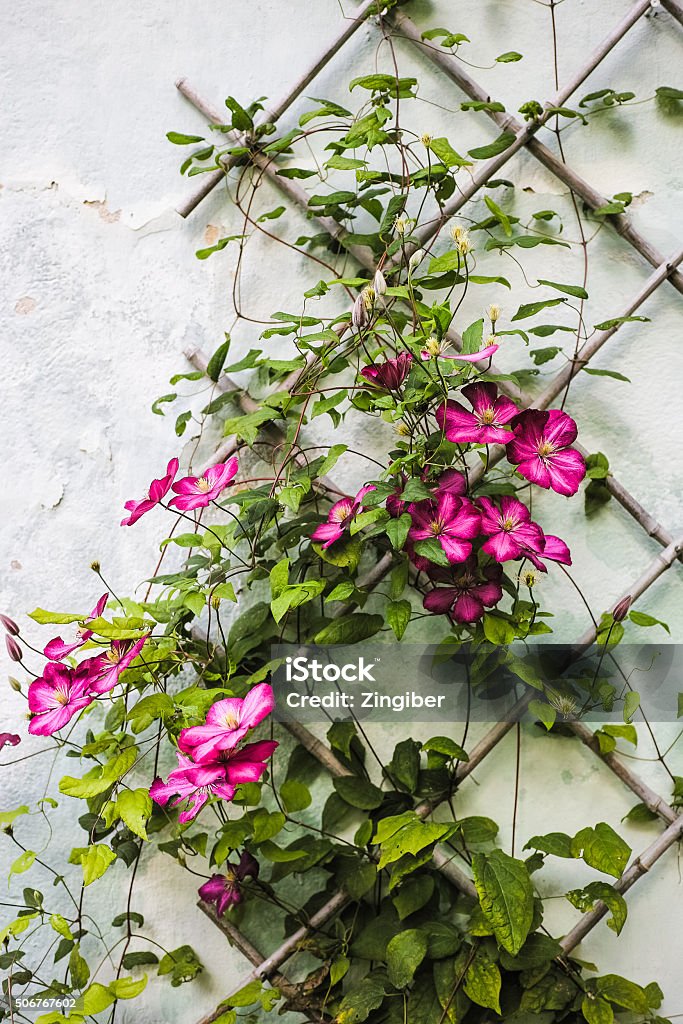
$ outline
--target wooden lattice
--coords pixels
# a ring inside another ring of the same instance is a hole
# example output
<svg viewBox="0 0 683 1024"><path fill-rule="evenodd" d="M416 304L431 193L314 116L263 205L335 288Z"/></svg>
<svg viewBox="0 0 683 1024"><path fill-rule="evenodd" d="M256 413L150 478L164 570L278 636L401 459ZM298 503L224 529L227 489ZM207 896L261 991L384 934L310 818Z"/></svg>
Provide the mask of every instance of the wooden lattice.
<svg viewBox="0 0 683 1024"><path fill-rule="evenodd" d="M482 165L444 210L444 220L454 215L523 147L591 209L601 208L609 201L535 137L540 127L552 117L551 109L563 105L641 18L659 7L683 27L683 4L678 0L636 0L614 30L604 39L580 71L547 104L539 119L523 124L509 114L488 109L484 110L498 128L515 134L507 150ZM289 1007L316 1024L323 1024L331 1018L307 1007L296 986L279 971L311 934L327 925L351 899L341 890L275 951L265 958L235 926L216 916L212 907L200 902L199 906L253 966L233 991L255 979L269 980L279 988ZM631 864L614 886L620 893L628 891L683 835L683 818L613 753L601 753L596 735L579 721L569 723L575 734L667 827ZM662 549L610 608L628 594L636 601L678 559L683 559L683 536L674 536L652 516L611 473L604 482L617 502ZM666 281L683 294L683 274L677 269L683 258L683 248L668 258L642 236L625 213L604 217L617 234L655 269L621 315L630 316ZM492 98L477 84L453 55L423 44L420 32L403 10L394 9L381 15L382 29L418 48L440 72L471 100L488 101ZM323 55L296 83L283 100L264 113L264 120L276 122L341 48L377 11L377 0L364 0L353 18L346 21ZM547 408L564 390L568 383L620 329L616 326L593 335L532 403L538 408ZM471 751L469 761L460 765L456 780L460 784L501 741L527 706L529 698L523 698L507 721L496 724ZM320 740L299 723L288 722L286 728L334 777L351 773ZM276 174L276 168L266 159L254 153L253 164L292 203L308 213L308 196L299 185ZM472 881L451 859L452 851L435 849L433 864L462 892L476 896ZM561 942L564 955L570 953L608 911L602 903L582 916ZM229 158L222 169L205 175L201 187L177 209L186 218L225 177L233 164ZM224 123L221 112L205 102L184 78L175 84L185 97L213 124ZM384 577L392 561L387 554L358 585L362 589L371 590ZM222 377L219 388L233 392L246 413L253 410L253 402L228 378ZM346 231L332 218L315 217L322 229L341 242ZM375 271L370 251L347 244L345 248L365 268ZM512 384L503 381L500 387L522 406L532 400ZM596 630L592 627L574 645L577 656L596 640ZM423 228L419 243L426 245L443 223L443 218ZM197 369L206 369L207 358L195 348L185 353ZM237 444L229 437L211 459L225 458ZM436 809L436 803L424 802L415 809L425 819ZM222 1013L220 1008L199 1023L210 1024ZM282 385L294 390L299 374ZM457 348L462 341L454 332L448 337ZM231 141L241 141L235 133Z"/></svg>

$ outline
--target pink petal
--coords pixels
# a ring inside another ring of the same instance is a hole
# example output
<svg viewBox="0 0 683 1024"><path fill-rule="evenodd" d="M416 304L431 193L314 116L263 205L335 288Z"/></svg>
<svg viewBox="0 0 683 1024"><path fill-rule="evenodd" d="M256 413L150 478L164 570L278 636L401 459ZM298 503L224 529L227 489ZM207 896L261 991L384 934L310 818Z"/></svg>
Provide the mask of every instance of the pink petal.
<svg viewBox="0 0 683 1024"><path fill-rule="evenodd" d="M518 464L517 468L519 473L528 480L546 489L550 488L550 474L546 466L541 458L536 455Z"/></svg>
<svg viewBox="0 0 683 1024"><path fill-rule="evenodd" d="M453 588L437 588L428 592L425 596L423 602L423 607L430 612L437 614L449 614L451 608L458 595L458 591Z"/></svg>
<svg viewBox="0 0 683 1024"><path fill-rule="evenodd" d="M454 605L451 614L453 619L457 622L464 624L470 623L475 621L482 617L484 609L482 603L476 597L468 593L460 595Z"/></svg>
<svg viewBox="0 0 683 1024"><path fill-rule="evenodd" d="M459 563L465 561L472 551L472 547L471 543L447 536L443 534L439 539L442 548L451 563Z"/></svg>
<svg viewBox="0 0 683 1024"><path fill-rule="evenodd" d="M545 535L545 545L542 552L543 557L568 565L572 565L570 551L566 543L560 538L554 535Z"/></svg>
<svg viewBox="0 0 683 1024"><path fill-rule="evenodd" d="M43 652L46 657L54 661L60 661L82 646L86 639L79 639L69 643L65 642L62 638L56 637L46 645Z"/></svg>
<svg viewBox="0 0 683 1024"><path fill-rule="evenodd" d="M492 357L499 348L499 344L492 344L476 353L466 355L462 354L446 355L441 354L443 358L470 363L474 363L486 360Z"/></svg>
<svg viewBox="0 0 683 1024"><path fill-rule="evenodd" d="M260 683L251 689L244 700L242 708L241 723L249 728L253 728L274 711L275 701L272 687L266 683Z"/></svg>
<svg viewBox="0 0 683 1024"><path fill-rule="evenodd" d="M548 460L549 486L558 493L570 496L576 493L586 473L586 468L584 460L580 453L574 449L570 448L553 454Z"/></svg>
<svg viewBox="0 0 683 1024"><path fill-rule="evenodd" d="M512 559L518 558L521 553L522 549L520 545L510 533L505 531L501 531L488 539L482 546L482 550L491 555L499 562L503 562Z"/></svg>
<svg viewBox="0 0 683 1024"><path fill-rule="evenodd" d="M501 396L494 402L495 417L495 421L500 424L505 424L511 421L519 412L518 408L507 396Z"/></svg>
<svg viewBox="0 0 683 1024"><path fill-rule="evenodd" d="M493 407L497 394L497 388L494 383L484 382L474 382L467 385L462 388L462 393L478 414L489 408Z"/></svg>
<svg viewBox="0 0 683 1024"><path fill-rule="evenodd" d="M485 605L490 607L495 605L502 599L503 593L502 587L499 583L492 581L488 581L485 583L479 584L472 588L471 594Z"/></svg>
<svg viewBox="0 0 683 1024"><path fill-rule="evenodd" d="M318 526L311 535L311 539L315 541L324 541L323 548L327 548L344 534L344 528L338 524L334 523L325 523Z"/></svg>
<svg viewBox="0 0 683 1024"><path fill-rule="evenodd" d="M575 421L565 413L559 410L553 409L548 411L548 419L544 433L545 437L557 447L566 447L572 444L576 439L578 431Z"/></svg>

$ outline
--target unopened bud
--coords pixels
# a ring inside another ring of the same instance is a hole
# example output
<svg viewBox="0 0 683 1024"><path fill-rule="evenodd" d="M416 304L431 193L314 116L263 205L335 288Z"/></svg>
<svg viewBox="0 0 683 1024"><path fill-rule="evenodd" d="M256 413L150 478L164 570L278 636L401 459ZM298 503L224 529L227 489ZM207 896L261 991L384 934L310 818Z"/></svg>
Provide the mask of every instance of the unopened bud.
<svg viewBox="0 0 683 1024"><path fill-rule="evenodd" d="M0 622L7 632L15 636L20 634L20 630L16 622L7 616L0 614Z"/></svg>
<svg viewBox="0 0 683 1024"><path fill-rule="evenodd" d="M5 637L8 655L14 662L21 662L23 656L22 651L18 643L12 636L8 635Z"/></svg>
<svg viewBox="0 0 683 1024"><path fill-rule="evenodd" d="M491 323L494 324L496 323L500 316L501 310L499 306L495 304L491 304L488 309L488 316Z"/></svg>
<svg viewBox="0 0 683 1024"><path fill-rule="evenodd" d="M411 256L409 260L409 274L413 272L417 268L424 258L426 252L422 249L417 249Z"/></svg>
<svg viewBox="0 0 683 1024"><path fill-rule="evenodd" d="M213 609L218 610L221 602L221 596L213 594L211 598L211 605Z"/></svg>
<svg viewBox="0 0 683 1024"><path fill-rule="evenodd" d="M386 280L381 270L378 269L375 274L373 280L373 284L372 286L376 295L381 296L386 293L387 285Z"/></svg>
<svg viewBox="0 0 683 1024"><path fill-rule="evenodd" d="M90 567L95 573L99 574L101 570L101 565L99 561L96 560L92 562Z"/></svg>
<svg viewBox="0 0 683 1024"><path fill-rule="evenodd" d="M617 603L612 613L613 620L616 622L622 622L626 617L632 603L632 596L629 594Z"/></svg>
<svg viewBox="0 0 683 1024"><path fill-rule="evenodd" d="M400 236L404 235L407 229L407 220L401 217L397 217L394 223L394 229L396 234Z"/></svg>
<svg viewBox="0 0 683 1024"><path fill-rule="evenodd" d="M432 144L433 136L429 133L423 133L420 138L421 143L427 148Z"/></svg>
<svg viewBox="0 0 683 1024"><path fill-rule="evenodd" d="M352 311L352 323L355 328L359 330L366 326L369 318L366 304L364 299L363 292L356 297Z"/></svg>
<svg viewBox="0 0 683 1024"><path fill-rule="evenodd" d="M17 692L21 692L21 682L14 677L10 676L9 675L8 680L9 684L12 689Z"/></svg>

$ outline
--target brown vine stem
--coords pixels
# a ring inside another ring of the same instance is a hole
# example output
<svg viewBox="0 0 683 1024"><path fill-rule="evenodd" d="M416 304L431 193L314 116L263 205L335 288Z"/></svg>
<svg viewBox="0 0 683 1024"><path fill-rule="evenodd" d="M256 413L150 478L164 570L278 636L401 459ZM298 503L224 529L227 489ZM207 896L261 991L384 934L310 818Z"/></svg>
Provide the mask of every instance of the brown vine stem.
<svg viewBox="0 0 683 1024"><path fill-rule="evenodd" d="M491 97L464 69L461 63L453 55L425 46L419 30L408 16L399 9L388 14L388 19L403 37L416 47L472 100L487 103L491 101ZM608 199L565 164L549 149L532 135L525 143L527 150L556 177L569 187L593 210L606 206ZM664 255L639 233L627 215L623 214L605 216L604 220L654 267L661 267L666 261ZM513 115L485 108L484 113L500 128L517 134L525 127ZM676 271L667 278L679 292L683 292L683 273ZM677 0L668 0L674 6L678 6L683 19L683 9Z"/></svg>
<svg viewBox="0 0 683 1024"><path fill-rule="evenodd" d="M263 113L260 123L276 123L303 92L310 83L326 66L334 56L365 22L370 15L378 9L377 0L365 0L352 19L346 23L317 61L305 72L289 90L279 103ZM224 163L222 168L212 172L207 172L204 180L198 190L183 201L177 208L178 213L185 219L196 208L225 177L226 171L234 167L240 158L229 157ZM236 146L248 145L248 136L233 131L228 137L229 141ZM213 124L225 124L223 113L210 117ZM183 78L176 82L178 89L186 95L187 81Z"/></svg>

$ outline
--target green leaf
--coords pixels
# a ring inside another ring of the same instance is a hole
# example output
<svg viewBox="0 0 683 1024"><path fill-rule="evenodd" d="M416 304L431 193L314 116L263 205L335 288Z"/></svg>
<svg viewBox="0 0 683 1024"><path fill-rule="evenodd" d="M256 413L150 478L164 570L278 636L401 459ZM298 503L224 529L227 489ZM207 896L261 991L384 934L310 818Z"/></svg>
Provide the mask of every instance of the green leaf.
<svg viewBox="0 0 683 1024"><path fill-rule="evenodd" d="M502 850L494 850L491 854L474 853L472 865L475 884L483 913L491 926L500 945L512 955L516 954L524 944L533 922L534 900L533 889L526 865L522 862L505 854Z"/></svg>
<svg viewBox="0 0 683 1024"><path fill-rule="evenodd" d="M527 318L534 315L543 309L564 303L568 300L561 298L544 300L526 304L522 304L512 318L512 322Z"/></svg>
<svg viewBox="0 0 683 1024"><path fill-rule="evenodd" d="M412 522L412 517L407 513L403 513L400 517L391 519L385 526L385 531L392 545L395 550L401 550L405 544Z"/></svg>
<svg viewBox="0 0 683 1024"><path fill-rule="evenodd" d="M345 802L354 807L364 810L371 810L380 806L384 798L383 791L367 780L351 776L344 776L333 779L333 784L336 791Z"/></svg>
<svg viewBox="0 0 683 1024"><path fill-rule="evenodd" d="M338 1024L361 1024L366 1021L372 1011L381 1006L385 995L383 984L378 979L368 976L352 987L342 1000L336 1020Z"/></svg>
<svg viewBox="0 0 683 1024"><path fill-rule="evenodd" d="M35 861L37 855L34 851L26 850L19 857L15 859L11 866L9 873L9 879L15 874L20 874L29 870Z"/></svg>
<svg viewBox="0 0 683 1024"><path fill-rule="evenodd" d="M87 989L77 1004L77 1008L87 1015L93 1015L101 1012L109 1007L114 1001L114 996L108 987L94 981Z"/></svg>
<svg viewBox="0 0 683 1024"><path fill-rule="evenodd" d="M629 619L635 624L642 627L650 627L658 625L670 633L670 628L666 623L650 615L639 611L634 610L629 612Z"/></svg>
<svg viewBox="0 0 683 1024"><path fill-rule="evenodd" d="M317 633L314 640L315 644L351 644L367 639L375 634L383 627L384 623L382 616L362 613L354 613L335 620L324 627Z"/></svg>
<svg viewBox="0 0 683 1024"><path fill-rule="evenodd" d="M78 851L80 855L76 860L71 859L78 852L74 850L70 858L70 862L80 862L82 867L84 885L87 886L101 877L116 859L116 855L111 848L103 844L97 844Z"/></svg>
<svg viewBox="0 0 683 1024"><path fill-rule="evenodd" d="M310 791L306 785L293 779L288 779L280 786L280 796L287 812L292 813L305 809L311 804L312 800Z"/></svg>
<svg viewBox="0 0 683 1024"><path fill-rule="evenodd" d="M522 54L514 51L510 51L502 54L496 57L496 62L508 63L509 62L516 62L524 58L523 57Z"/></svg>
<svg viewBox="0 0 683 1024"><path fill-rule="evenodd" d="M525 846L524 849L533 849L541 851L548 854L565 858L574 858L579 855L574 852L572 844L573 842L572 838L565 833L554 832L544 835L532 837Z"/></svg>
<svg viewBox="0 0 683 1024"><path fill-rule="evenodd" d="M595 881L588 884L584 889L574 890L567 893L567 899L576 907L583 912L592 910L597 901L602 901L610 911L612 915L607 922L608 926L619 936L627 917L627 904L622 895L609 883L599 881Z"/></svg>
<svg viewBox="0 0 683 1024"><path fill-rule="evenodd" d="M22 805L22 806L12 811L2 812L0 814L0 827L4 828L14 823L14 822L19 816L30 813L28 805Z"/></svg>
<svg viewBox="0 0 683 1024"><path fill-rule="evenodd" d="M408 929L395 935L388 943L386 955L389 979L396 988L404 988L412 982L415 972L422 962L427 952L428 944L426 935L420 929Z"/></svg>
<svg viewBox="0 0 683 1024"><path fill-rule="evenodd" d="M602 997L612 1003L625 1009L647 1014L649 1009L648 999L643 989L635 983L614 974L609 974L597 979L597 989Z"/></svg>
<svg viewBox="0 0 683 1024"><path fill-rule="evenodd" d="M415 552L419 555L440 566L447 567L450 563L439 541L435 538L428 538L430 539L416 541L414 545Z"/></svg>
<svg viewBox="0 0 683 1024"><path fill-rule="evenodd" d="M153 805L147 789L139 788L134 790L124 789L119 793L116 804L118 814L128 828L135 834L144 840L148 839L145 826L152 813Z"/></svg>
<svg viewBox="0 0 683 1024"><path fill-rule="evenodd" d="M391 780L399 783L412 793L417 790L420 764L420 744L412 739L407 739L398 743L395 747L391 762L385 767L385 773Z"/></svg>
<svg viewBox="0 0 683 1024"><path fill-rule="evenodd" d="M50 924L54 931L61 935L68 940L73 940L73 935L67 922L60 914L52 914L50 917Z"/></svg>
<svg viewBox="0 0 683 1024"><path fill-rule="evenodd" d="M476 1005L488 1008L497 1013L501 1012L499 999L501 986L501 975L498 966L479 951L467 970L463 987L465 993Z"/></svg>
<svg viewBox="0 0 683 1024"><path fill-rule="evenodd" d="M405 600L390 601L387 606L387 622L391 627L395 635L397 640L401 640L411 619L412 607L409 601Z"/></svg>
<svg viewBox="0 0 683 1024"><path fill-rule="evenodd" d="M166 134L166 138L172 143L176 145L186 145L198 143L204 141L204 137L195 135L184 134L177 132L171 131Z"/></svg>
<svg viewBox="0 0 683 1024"><path fill-rule="evenodd" d="M499 646L510 644L515 638L515 629L512 623L500 616L487 612L484 616L483 625L485 637L491 643Z"/></svg>
<svg viewBox="0 0 683 1024"><path fill-rule="evenodd" d="M206 374L212 381L217 382L224 365L230 346L230 338L227 334L225 341L218 347L209 360L207 367Z"/></svg>
<svg viewBox="0 0 683 1024"><path fill-rule="evenodd" d="M588 1024L613 1024L614 1018L614 1014L612 1008L608 1002L592 993L587 993L582 1000L581 1009L583 1016Z"/></svg>
<svg viewBox="0 0 683 1024"><path fill-rule="evenodd" d="M467 166L471 166L471 161L469 161L454 150L447 138L443 137L433 139L429 144L429 148L446 167L451 167L455 166L460 167Z"/></svg>
<svg viewBox="0 0 683 1024"><path fill-rule="evenodd" d="M65 613L51 612L38 607L27 616L40 624L68 624L79 621L84 621L87 616L83 613Z"/></svg>
<svg viewBox="0 0 683 1024"><path fill-rule="evenodd" d="M63 794L82 799L87 799L104 792L131 769L137 758L137 747L127 747L122 752L111 759L105 766L94 768L81 779L65 776L60 780L59 789Z"/></svg>
<svg viewBox="0 0 683 1024"><path fill-rule="evenodd" d="M538 279L538 283L544 285L551 287L575 297L582 299L588 299L588 292L581 286L562 284L544 279Z"/></svg>
<svg viewBox="0 0 683 1024"><path fill-rule="evenodd" d="M628 723L632 719L640 704L640 696L638 692L634 691L629 691L624 698L623 715L624 721Z"/></svg>
<svg viewBox="0 0 683 1024"><path fill-rule="evenodd" d="M595 330L608 330L614 327L619 326L624 323L635 321L644 322L650 322L650 318L643 316L629 316L623 317L612 318L595 325Z"/></svg>
<svg viewBox="0 0 683 1024"><path fill-rule="evenodd" d="M509 218L490 196L484 196L485 203L488 208L501 225L505 233L508 237L512 237L512 226Z"/></svg>
<svg viewBox="0 0 683 1024"><path fill-rule="evenodd" d="M426 751L433 751L443 755L449 760L455 759L465 762L469 760L469 756L465 750L448 737L437 736L430 739L422 744L422 749Z"/></svg>
<svg viewBox="0 0 683 1024"><path fill-rule="evenodd" d="M431 898L434 891L434 878L429 875L422 875L409 879L402 885L399 891L392 899L401 921L422 908Z"/></svg>
<svg viewBox="0 0 683 1024"><path fill-rule="evenodd" d="M600 822L593 828L588 827L581 830L577 833L572 842L572 849L574 856L581 856L587 865L619 878L623 872L631 854L631 849L625 841L606 823Z"/></svg>
<svg viewBox="0 0 683 1024"><path fill-rule="evenodd" d="M495 141L487 145L475 148L468 151L470 156L477 160L482 159L488 159L498 155L508 149L515 140L516 137L514 133L509 131L504 131Z"/></svg>
<svg viewBox="0 0 683 1024"><path fill-rule="evenodd" d="M624 382L631 382L629 378L618 372L609 370L592 368L584 366L581 370L590 375L609 377Z"/></svg>

